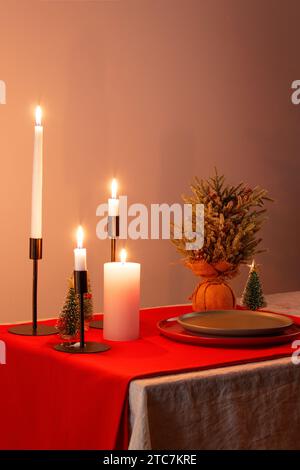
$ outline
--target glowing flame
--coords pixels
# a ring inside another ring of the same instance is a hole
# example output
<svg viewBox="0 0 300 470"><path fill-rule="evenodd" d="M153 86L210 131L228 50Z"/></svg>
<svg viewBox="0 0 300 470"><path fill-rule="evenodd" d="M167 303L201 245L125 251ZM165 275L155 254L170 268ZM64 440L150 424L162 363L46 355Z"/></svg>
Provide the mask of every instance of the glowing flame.
<svg viewBox="0 0 300 470"><path fill-rule="evenodd" d="M111 185L111 194L113 199L116 199L117 197L117 187L118 189L117 180L115 179L113 179Z"/></svg>
<svg viewBox="0 0 300 470"><path fill-rule="evenodd" d="M77 248L82 248L83 246L84 232L82 226L79 226L77 230Z"/></svg>
<svg viewBox="0 0 300 470"><path fill-rule="evenodd" d="M125 263L127 258L127 253L125 249L122 249L120 253L120 258L122 263Z"/></svg>
<svg viewBox="0 0 300 470"><path fill-rule="evenodd" d="M37 126L41 126L42 122L42 108L39 106L37 106L35 112L35 116L36 124Z"/></svg>

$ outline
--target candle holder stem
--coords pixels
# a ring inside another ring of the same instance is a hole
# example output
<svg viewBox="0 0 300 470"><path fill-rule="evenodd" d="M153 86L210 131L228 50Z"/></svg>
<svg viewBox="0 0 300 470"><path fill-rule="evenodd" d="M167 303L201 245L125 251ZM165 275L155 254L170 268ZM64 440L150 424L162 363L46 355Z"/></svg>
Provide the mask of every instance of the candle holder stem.
<svg viewBox="0 0 300 470"><path fill-rule="evenodd" d="M81 293L79 294L80 304L80 347L83 348L85 347L85 327L84 308L84 297L83 293Z"/></svg>
<svg viewBox="0 0 300 470"><path fill-rule="evenodd" d="M32 308L33 320L32 325L34 333L35 332L37 332L37 297L38 277L38 260L34 258L33 263L33 281L32 302Z"/></svg>
<svg viewBox="0 0 300 470"><path fill-rule="evenodd" d="M39 325L37 320L38 316L38 262L42 257L42 238L30 238L30 251L29 256L32 261L33 259L33 268L32 291L32 323L23 325L19 325L12 327L8 330L11 333L19 335L28 336L44 336L48 335L57 334L57 330L53 326L43 325Z"/></svg>
<svg viewBox="0 0 300 470"><path fill-rule="evenodd" d="M78 343L70 345L62 343L55 346L54 349L60 352L70 353L75 354L81 354L98 353L106 351L110 349L109 345L102 343L85 341L85 325L84 302L84 295L88 292L88 288L87 271L74 271L74 283L75 291L79 298L80 320L80 326L79 331L80 335L80 339Z"/></svg>
<svg viewBox="0 0 300 470"><path fill-rule="evenodd" d="M116 260L116 238L112 238L111 241L111 262L115 262Z"/></svg>

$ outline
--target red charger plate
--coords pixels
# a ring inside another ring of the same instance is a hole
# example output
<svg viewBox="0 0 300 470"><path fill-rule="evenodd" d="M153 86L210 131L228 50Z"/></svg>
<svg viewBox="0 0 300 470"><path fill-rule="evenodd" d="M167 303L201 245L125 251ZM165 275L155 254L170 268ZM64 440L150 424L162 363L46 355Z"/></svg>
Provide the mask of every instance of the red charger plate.
<svg viewBox="0 0 300 470"><path fill-rule="evenodd" d="M235 347L255 347L273 345L277 345L291 342L295 339L300 336L300 327L294 324L286 329L283 333L277 335L271 336L236 337L228 337L194 334L186 330L179 324L175 318L170 318L158 322L157 326L161 334L173 340L180 342L188 343L196 345L208 346Z"/></svg>

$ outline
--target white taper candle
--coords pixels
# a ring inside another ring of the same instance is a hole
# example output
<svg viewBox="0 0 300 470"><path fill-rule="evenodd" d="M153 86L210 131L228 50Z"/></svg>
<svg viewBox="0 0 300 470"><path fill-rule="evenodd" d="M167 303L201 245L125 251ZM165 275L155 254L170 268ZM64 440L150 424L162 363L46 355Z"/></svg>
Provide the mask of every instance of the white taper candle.
<svg viewBox="0 0 300 470"><path fill-rule="evenodd" d="M119 214L119 200L117 197L117 183L116 179L113 179L111 185L111 198L108 199L108 216L118 216Z"/></svg>
<svg viewBox="0 0 300 470"><path fill-rule="evenodd" d="M74 270L77 271L86 271L87 269L86 250L83 246L83 242L84 234L83 230L81 226L79 226L77 230L77 248L74 249Z"/></svg>
<svg viewBox="0 0 300 470"><path fill-rule="evenodd" d="M35 115L36 121L35 129L34 146L33 166L32 187L32 201L31 224L31 238L42 238L42 197L43 175L43 137L42 114L41 106L37 106Z"/></svg>

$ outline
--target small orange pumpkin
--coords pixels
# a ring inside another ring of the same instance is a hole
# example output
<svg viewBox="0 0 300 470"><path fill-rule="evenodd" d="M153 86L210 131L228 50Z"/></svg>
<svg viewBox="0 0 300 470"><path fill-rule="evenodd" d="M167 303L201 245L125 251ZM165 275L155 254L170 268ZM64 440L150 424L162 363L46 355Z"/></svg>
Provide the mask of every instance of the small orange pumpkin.
<svg viewBox="0 0 300 470"><path fill-rule="evenodd" d="M212 280L206 280L199 284L195 290L191 298L194 312L195 311L220 310L233 309L236 304L235 296L232 289L226 282L222 281L220 282Z"/></svg>

